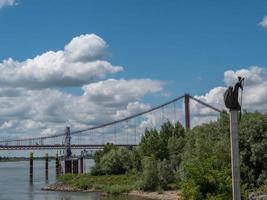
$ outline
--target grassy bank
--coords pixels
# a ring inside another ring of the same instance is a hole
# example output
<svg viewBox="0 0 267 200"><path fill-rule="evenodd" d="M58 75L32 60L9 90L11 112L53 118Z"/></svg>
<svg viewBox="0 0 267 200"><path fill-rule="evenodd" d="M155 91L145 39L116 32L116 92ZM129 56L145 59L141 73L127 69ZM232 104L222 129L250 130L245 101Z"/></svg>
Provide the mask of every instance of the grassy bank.
<svg viewBox="0 0 267 200"><path fill-rule="evenodd" d="M58 181L65 183L71 186L72 187L83 190L90 190L88 189L96 190L100 190L104 192L106 192L110 194L117 194L129 192L135 189L135 184L137 179L135 175L113 175L93 176L88 174L84 175L77 175L67 174L59 177L58 176Z"/></svg>

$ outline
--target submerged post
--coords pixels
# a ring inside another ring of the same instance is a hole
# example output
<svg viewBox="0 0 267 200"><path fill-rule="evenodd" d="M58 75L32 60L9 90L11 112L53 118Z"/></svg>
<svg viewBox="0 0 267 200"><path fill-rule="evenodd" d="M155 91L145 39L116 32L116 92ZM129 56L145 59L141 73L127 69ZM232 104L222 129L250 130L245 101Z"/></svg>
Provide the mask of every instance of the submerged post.
<svg viewBox="0 0 267 200"><path fill-rule="evenodd" d="M59 166L60 168L59 164L59 160L58 153L56 153L55 163L56 173L56 177L60 176L59 175Z"/></svg>
<svg viewBox="0 0 267 200"><path fill-rule="evenodd" d="M231 110L230 113L230 125L231 149L231 153L232 173L232 184L233 196L233 200L239 200L241 199L240 190L240 175L239 156L239 152L238 133L238 111L236 110Z"/></svg>
<svg viewBox="0 0 267 200"><path fill-rule="evenodd" d="M46 153L45 156L45 179L48 180L48 153Z"/></svg>
<svg viewBox="0 0 267 200"><path fill-rule="evenodd" d="M184 100L185 114L185 126L188 131L190 128L190 98L189 94L185 94L184 96Z"/></svg>
<svg viewBox="0 0 267 200"><path fill-rule="evenodd" d="M29 180L31 184L33 181L33 152L30 152L29 162L30 166L29 171Z"/></svg>

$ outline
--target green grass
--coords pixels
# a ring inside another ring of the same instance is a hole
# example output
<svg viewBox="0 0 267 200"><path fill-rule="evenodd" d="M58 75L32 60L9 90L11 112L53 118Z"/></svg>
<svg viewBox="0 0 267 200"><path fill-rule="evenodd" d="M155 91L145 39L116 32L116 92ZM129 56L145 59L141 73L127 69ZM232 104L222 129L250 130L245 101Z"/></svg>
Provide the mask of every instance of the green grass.
<svg viewBox="0 0 267 200"><path fill-rule="evenodd" d="M125 193L135 189L135 185L136 181L137 180L136 175L113 175L93 176L88 174L84 175L77 175L68 174L58 177L58 181L69 184L69 185L78 189L86 190L89 189L101 190L110 194L116 194Z"/></svg>

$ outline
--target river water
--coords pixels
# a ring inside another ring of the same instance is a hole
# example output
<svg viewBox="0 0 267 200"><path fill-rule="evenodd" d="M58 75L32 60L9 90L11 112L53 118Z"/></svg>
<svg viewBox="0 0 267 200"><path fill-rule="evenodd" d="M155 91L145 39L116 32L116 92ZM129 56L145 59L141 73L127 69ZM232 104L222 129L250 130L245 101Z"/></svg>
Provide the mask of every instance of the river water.
<svg viewBox="0 0 267 200"><path fill-rule="evenodd" d="M0 162L0 200L143 200L142 198L125 196L121 196L101 197L99 193L86 193L64 192L42 191L41 188L50 183L55 182L55 162L50 160L49 165L49 181L46 183L45 178L44 161L38 161L34 161L34 165L33 184L30 184L28 180L29 172L29 161L9 162ZM86 162L86 167L90 167L93 163L88 159Z"/></svg>

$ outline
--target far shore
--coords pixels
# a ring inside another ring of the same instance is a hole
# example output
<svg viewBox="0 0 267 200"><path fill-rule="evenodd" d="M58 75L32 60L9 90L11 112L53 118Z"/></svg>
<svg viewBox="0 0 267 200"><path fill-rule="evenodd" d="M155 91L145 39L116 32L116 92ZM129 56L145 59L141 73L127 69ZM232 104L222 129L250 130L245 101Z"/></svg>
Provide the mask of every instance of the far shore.
<svg viewBox="0 0 267 200"><path fill-rule="evenodd" d="M123 193L120 195L125 195L136 196L148 199L155 200L179 200L179 193L177 190L165 191L161 193L155 192L148 192L133 190L135 191L132 191L127 193ZM49 185L43 188L42 189L42 190L47 191L52 191L71 192L98 192L102 195L105 196L109 194L100 190L94 189L92 189L84 190L73 187L65 183L58 182Z"/></svg>

